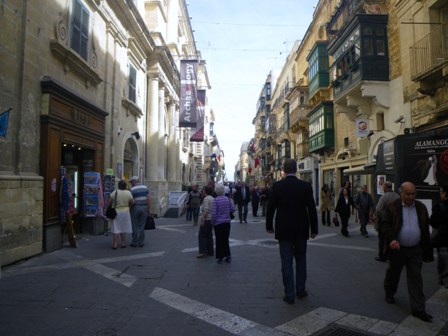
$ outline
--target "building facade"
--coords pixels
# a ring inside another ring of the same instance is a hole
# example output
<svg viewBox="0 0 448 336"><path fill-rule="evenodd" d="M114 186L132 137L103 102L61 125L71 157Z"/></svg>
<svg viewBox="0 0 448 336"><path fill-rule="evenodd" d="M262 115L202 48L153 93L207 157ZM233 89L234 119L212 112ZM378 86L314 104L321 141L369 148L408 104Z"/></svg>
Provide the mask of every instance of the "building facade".
<svg viewBox="0 0 448 336"><path fill-rule="evenodd" d="M192 58L197 60L201 89L209 89L205 63L200 61L200 54L196 48L186 2L182 0L154 1L115 0L111 1L75 0L45 0L44 6L41 1L18 1L5 3L0 28L9 34L2 34L0 42L1 72L0 107L4 131L0 137L0 199L3 205L0 215L0 264L5 265L47 251L51 251L61 247L65 224L73 221L76 232L96 234L103 231L105 223L101 212L107 202L105 178L110 177L112 185L120 179L128 180L135 175L151 188L151 212L161 216L167 211L169 191L181 190L183 185L193 182L193 176L185 173L195 163L190 154L204 156L204 152L190 146L190 133L179 126L180 60ZM186 140L188 149L186 154L183 145Z"/></svg>

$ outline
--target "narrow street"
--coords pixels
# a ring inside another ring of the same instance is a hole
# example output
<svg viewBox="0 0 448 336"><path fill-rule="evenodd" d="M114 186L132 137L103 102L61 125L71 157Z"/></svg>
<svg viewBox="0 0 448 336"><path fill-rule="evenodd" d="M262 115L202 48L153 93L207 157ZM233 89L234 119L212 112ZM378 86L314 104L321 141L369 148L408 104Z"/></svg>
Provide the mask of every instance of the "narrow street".
<svg viewBox="0 0 448 336"><path fill-rule="evenodd" d="M397 305L385 304L382 283L387 264L375 261L377 242L376 234L371 226L368 240L360 235L358 225L350 223L351 238L342 237L337 228L320 226L320 235L308 245L308 297L296 301L295 305L287 305L282 300L283 293L278 246L272 235L265 233L264 218L249 215L247 224L233 220L231 232L232 264L218 265L214 258L197 259L197 228L183 218L156 218L157 230L148 231L144 248L111 249L113 237L104 235L80 235L77 248L70 248L67 241L61 250L41 255L3 269L0 281L0 336L46 335L126 336L131 335L302 335L447 335L448 291L437 286L436 263L424 264L424 286L427 299L427 311L434 316L434 323L425 323L410 316L408 296L404 272L396 298Z"/></svg>

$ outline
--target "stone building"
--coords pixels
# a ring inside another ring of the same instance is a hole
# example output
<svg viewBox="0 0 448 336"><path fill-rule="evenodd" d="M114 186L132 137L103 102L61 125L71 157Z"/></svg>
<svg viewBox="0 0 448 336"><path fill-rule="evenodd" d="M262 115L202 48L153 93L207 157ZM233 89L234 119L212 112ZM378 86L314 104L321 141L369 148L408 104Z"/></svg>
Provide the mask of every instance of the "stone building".
<svg viewBox="0 0 448 336"><path fill-rule="evenodd" d="M345 180L351 180L354 194L362 184L367 184L373 194L379 193L377 178L391 178L391 171L386 172L384 168L384 145L395 139L404 139L411 134L417 135L426 132L444 134L446 123L446 66L447 62L446 39L447 4L443 1L398 1L320 0L317 5L311 22L299 45L294 47L283 68L276 89L271 96L269 115L264 116L266 125L276 122L276 131L272 132L270 138L266 136L267 128L258 126L261 120L259 107L255 119L255 139L260 139L256 155L263 157L272 157L268 169L264 169L263 178L273 174L273 181L279 178L278 170L281 164L275 158L282 160L289 155L285 143L290 142L289 156L298 160L300 177L311 182L316 190L325 182L334 190L339 189ZM266 106L266 95L261 94L259 106ZM430 162L435 162L438 158L430 158ZM291 55L296 56L291 63ZM270 143L267 151L265 143Z"/></svg>
<svg viewBox="0 0 448 336"><path fill-rule="evenodd" d="M201 59L196 47L185 0L151 1L114 0L108 1L78 0L6 1L2 7L0 29L5 33L0 36L0 112L9 111L9 120L3 124L5 131L0 138L0 199L2 206L0 213L0 264L5 265L47 251L51 251L61 247L64 223L72 219L77 232L95 234L103 231L105 222L97 212L101 207L101 195L97 189L107 175L113 176L112 185L116 180L138 175L150 188L152 200L151 211L162 216L167 209L169 191L181 189L189 180L183 172L192 165L189 154L183 155L184 132L178 126L179 96L179 64L181 59L190 58ZM198 72L206 73L205 64L200 62Z"/></svg>

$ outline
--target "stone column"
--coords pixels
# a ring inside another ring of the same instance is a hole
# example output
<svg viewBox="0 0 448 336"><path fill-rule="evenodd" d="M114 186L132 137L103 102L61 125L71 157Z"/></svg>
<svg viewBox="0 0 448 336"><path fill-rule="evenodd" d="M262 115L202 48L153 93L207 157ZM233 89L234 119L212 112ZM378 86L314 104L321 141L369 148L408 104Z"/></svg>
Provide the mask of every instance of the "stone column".
<svg viewBox="0 0 448 336"><path fill-rule="evenodd" d="M157 78L148 78L148 85L147 120L146 131L147 135L146 150L146 178L150 181L156 181L158 178L158 153L159 141L158 137L159 121L159 103L158 88L159 82Z"/></svg>
<svg viewBox="0 0 448 336"><path fill-rule="evenodd" d="M176 107L174 103L170 103L169 108L170 123L169 127L170 131L168 141L168 174L167 178L170 183L176 182L178 181L177 176L178 167L177 164L177 158L178 156L176 140L176 126L177 122L176 115Z"/></svg>
<svg viewBox="0 0 448 336"><path fill-rule="evenodd" d="M157 152L158 158L158 180L166 180L165 172L165 168L166 148L164 145L165 141L165 131L166 133L165 126L165 91L163 88L159 90L159 109L158 114L159 112L158 129L158 154Z"/></svg>

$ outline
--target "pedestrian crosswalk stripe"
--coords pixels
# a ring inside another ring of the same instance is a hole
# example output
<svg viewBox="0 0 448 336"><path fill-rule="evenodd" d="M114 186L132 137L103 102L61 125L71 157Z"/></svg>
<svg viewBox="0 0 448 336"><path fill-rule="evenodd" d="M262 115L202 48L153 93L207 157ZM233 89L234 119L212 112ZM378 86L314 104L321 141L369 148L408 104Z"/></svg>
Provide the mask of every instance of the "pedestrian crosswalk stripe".
<svg viewBox="0 0 448 336"><path fill-rule="evenodd" d="M251 336L287 336L310 336L332 324L352 328L379 335L402 336L436 336L448 319L443 313L446 309L447 304L441 302L448 293L441 288L426 304L431 311L436 310L440 313L431 325L410 316L400 324L336 310L324 307L320 307L274 328L268 327L214 307L191 299L162 288L156 287L152 292L149 297L159 302L209 323L236 335Z"/></svg>

